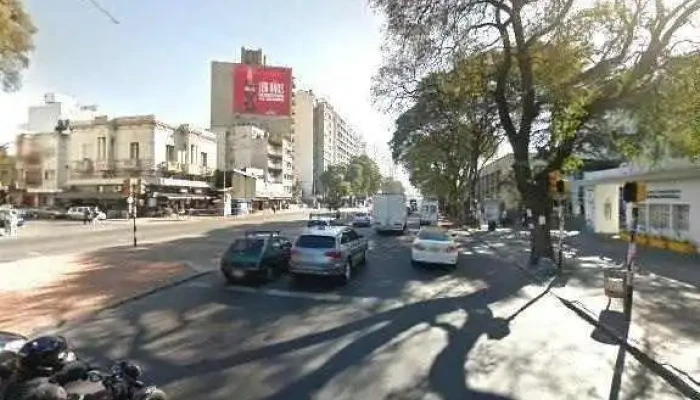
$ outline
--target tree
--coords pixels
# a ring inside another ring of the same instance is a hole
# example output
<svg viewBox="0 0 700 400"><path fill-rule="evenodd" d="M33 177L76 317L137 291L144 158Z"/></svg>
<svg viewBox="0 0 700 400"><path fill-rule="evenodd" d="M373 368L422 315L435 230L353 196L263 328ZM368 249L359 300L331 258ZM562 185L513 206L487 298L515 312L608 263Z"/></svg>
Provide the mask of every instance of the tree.
<svg viewBox="0 0 700 400"><path fill-rule="evenodd" d="M25 11L20 0L4 0L0 2L0 82L4 91L14 91L20 88L21 84L21 73L29 64L29 55L33 48L33 43L32 38L36 31L30 17Z"/></svg>
<svg viewBox="0 0 700 400"><path fill-rule="evenodd" d="M347 180L351 183L353 194L359 197L368 197L374 195L379 191L382 178L381 172L375 161L366 155L361 155L353 158L349 163L348 168L348 175Z"/></svg>
<svg viewBox="0 0 700 400"><path fill-rule="evenodd" d="M345 166L339 165L332 165L318 177L324 197L330 208L340 208L342 198L349 194L349 185L345 180L346 169Z"/></svg>
<svg viewBox="0 0 700 400"><path fill-rule="evenodd" d="M405 191L403 184L399 181L390 178L382 181L381 188L382 193L387 194L403 194Z"/></svg>
<svg viewBox="0 0 700 400"><path fill-rule="evenodd" d="M589 136L598 134L595 124L613 110L630 108L652 93L651 89L662 79L673 58L697 51L697 46L682 42L680 35L700 10L700 0L682 0L672 5L660 0L653 2L630 0L603 0L596 2L568 0L445 0L438 2L427 0L372 0L373 5L386 14L388 22L385 65L381 67L375 85L375 94L396 100L411 98L420 79L428 73L449 68L454 60L479 54L488 55L496 66L491 93L496 103L499 120L514 153L514 170L517 186L527 207L531 209L536 220L544 215L546 223L533 231L532 263L542 256L554 257L549 232L552 204L547 185L549 173L562 168L570 160L575 146ZM535 150L542 166L535 168L530 159L531 150Z"/></svg>
<svg viewBox="0 0 700 400"><path fill-rule="evenodd" d="M479 173L485 162L493 157L501 141L500 131L494 102L488 95L489 77L484 63L489 62L482 56L459 62L452 71L431 73L418 85L415 104L397 119L395 132L390 143L394 160L404 165L409 172L412 184L425 193L436 196L446 205L446 209L452 217L470 219ZM463 215L464 204L468 205L468 215Z"/></svg>

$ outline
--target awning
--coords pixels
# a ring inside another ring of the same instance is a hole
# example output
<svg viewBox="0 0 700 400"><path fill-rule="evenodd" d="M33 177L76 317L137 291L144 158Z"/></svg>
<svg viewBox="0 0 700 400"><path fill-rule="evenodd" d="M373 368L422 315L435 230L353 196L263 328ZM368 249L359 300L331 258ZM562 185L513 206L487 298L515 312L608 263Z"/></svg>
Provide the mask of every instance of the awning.
<svg viewBox="0 0 700 400"><path fill-rule="evenodd" d="M154 195L154 197L159 199L161 198L165 198L170 201L177 201L198 200L209 200L213 198L212 196L201 195L191 194L193 195L183 194L173 194L159 193Z"/></svg>
<svg viewBox="0 0 700 400"><path fill-rule="evenodd" d="M64 192L56 194L56 199L77 200L91 199L102 200L117 200L124 199L124 196L120 193L110 193L88 192Z"/></svg>

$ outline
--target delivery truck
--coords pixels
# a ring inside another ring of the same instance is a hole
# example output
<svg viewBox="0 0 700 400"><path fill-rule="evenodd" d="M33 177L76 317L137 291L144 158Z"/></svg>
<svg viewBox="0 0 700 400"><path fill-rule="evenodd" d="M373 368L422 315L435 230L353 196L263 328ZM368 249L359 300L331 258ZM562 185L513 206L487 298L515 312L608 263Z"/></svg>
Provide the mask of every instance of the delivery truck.
<svg viewBox="0 0 700 400"><path fill-rule="evenodd" d="M374 197L373 202L373 214L375 226L375 230L379 233L390 232L404 232L407 228L407 221L408 217L407 208L407 200L404 194L381 194Z"/></svg>

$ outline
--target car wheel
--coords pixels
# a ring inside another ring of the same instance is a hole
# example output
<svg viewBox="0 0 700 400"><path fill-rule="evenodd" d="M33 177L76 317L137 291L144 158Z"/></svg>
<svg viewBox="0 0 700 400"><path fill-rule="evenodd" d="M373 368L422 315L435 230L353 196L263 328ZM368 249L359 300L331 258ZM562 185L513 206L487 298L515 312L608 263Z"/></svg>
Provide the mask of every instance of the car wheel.
<svg viewBox="0 0 700 400"><path fill-rule="evenodd" d="M341 277L343 284L345 284L349 283L352 277L352 264L350 260L348 259L346 263L344 268L342 277Z"/></svg>
<svg viewBox="0 0 700 400"><path fill-rule="evenodd" d="M224 271L222 271L222 273L224 277L227 284L233 284L237 282L235 278L229 273Z"/></svg>

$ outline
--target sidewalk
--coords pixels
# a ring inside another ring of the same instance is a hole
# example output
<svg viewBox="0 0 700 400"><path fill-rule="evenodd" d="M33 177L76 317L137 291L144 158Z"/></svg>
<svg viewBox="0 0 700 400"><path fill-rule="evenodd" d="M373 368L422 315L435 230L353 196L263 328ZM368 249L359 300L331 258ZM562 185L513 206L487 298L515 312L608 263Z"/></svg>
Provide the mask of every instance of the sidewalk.
<svg viewBox="0 0 700 400"><path fill-rule="evenodd" d="M635 277L632 317L627 337L630 342L661 364L668 364L687 373L696 381L700 381L700 257L684 255L652 249L639 249L638 256L641 271ZM615 330L624 338L624 326L610 326L608 318L616 311L622 311L622 300L615 299L609 304L603 290L603 270L623 263L626 252L626 243L609 240L592 234L581 233L565 238L566 265L552 292L561 297L572 302ZM537 268L528 267L529 239L527 232L514 232L510 230L499 230L491 233L482 231L474 232L475 237L489 245L496 252L525 269L536 272ZM685 376L684 381L691 383Z"/></svg>

